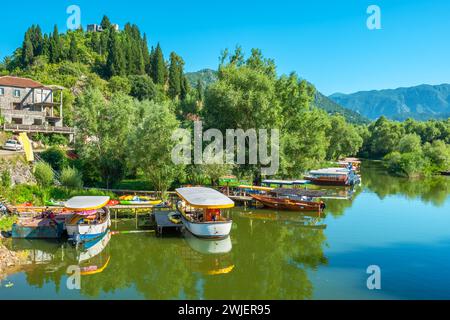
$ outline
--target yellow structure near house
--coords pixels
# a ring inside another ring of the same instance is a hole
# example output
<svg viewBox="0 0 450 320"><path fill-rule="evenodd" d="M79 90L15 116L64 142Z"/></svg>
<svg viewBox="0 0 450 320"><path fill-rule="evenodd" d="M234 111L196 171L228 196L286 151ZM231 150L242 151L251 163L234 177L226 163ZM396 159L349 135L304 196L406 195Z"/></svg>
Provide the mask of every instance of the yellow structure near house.
<svg viewBox="0 0 450 320"><path fill-rule="evenodd" d="M25 132L23 132L19 134L19 140L22 145L25 152L27 162L33 162L34 160L34 155L32 145L30 140Z"/></svg>

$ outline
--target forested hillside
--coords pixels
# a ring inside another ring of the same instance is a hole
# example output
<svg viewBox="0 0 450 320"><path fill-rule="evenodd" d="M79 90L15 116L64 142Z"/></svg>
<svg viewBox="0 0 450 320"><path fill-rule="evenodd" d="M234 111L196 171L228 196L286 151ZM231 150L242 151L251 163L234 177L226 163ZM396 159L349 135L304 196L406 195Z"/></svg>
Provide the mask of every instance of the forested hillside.
<svg viewBox="0 0 450 320"><path fill-rule="evenodd" d="M422 85L413 87L383 90L364 91L351 94L333 94L329 98L339 104L373 120L383 116L400 121L409 118L413 118L417 120L440 119L445 119L450 117L450 84L442 84L440 85Z"/></svg>

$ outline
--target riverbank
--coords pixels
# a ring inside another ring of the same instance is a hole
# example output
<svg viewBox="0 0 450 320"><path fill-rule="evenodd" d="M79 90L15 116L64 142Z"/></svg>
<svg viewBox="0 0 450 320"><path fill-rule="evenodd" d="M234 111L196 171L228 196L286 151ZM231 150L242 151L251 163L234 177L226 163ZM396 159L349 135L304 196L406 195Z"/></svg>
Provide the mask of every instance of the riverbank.
<svg viewBox="0 0 450 320"><path fill-rule="evenodd" d="M8 249L1 243L2 239L0 239L0 280L4 279L7 275L15 272L16 270L14 269L20 268L20 267L23 263L23 259L17 252L11 251Z"/></svg>

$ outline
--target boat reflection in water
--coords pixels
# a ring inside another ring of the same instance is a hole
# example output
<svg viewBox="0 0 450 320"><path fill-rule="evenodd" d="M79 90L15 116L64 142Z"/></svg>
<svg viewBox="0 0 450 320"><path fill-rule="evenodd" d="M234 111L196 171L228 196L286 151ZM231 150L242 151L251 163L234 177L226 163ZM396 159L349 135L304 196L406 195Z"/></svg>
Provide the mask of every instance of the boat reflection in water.
<svg viewBox="0 0 450 320"><path fill-rule="evenodd" d="M108 249L108 245L111 239L111 232L106 232L102 237L95 239L91 241L85 242L77 249L71 251L70 259L80 266L80 275L91 275L100 273L104 271L108 265L110 260L110 254Z"/></svg>
<svg viewBox="0 0 450 320"><path fill-rule="evenodd" d="M67 275L67 268L74 265L79 266L81 275L88 275L100 273L107 267L110 259L109 248L108 244L111 238L111 233L107 232L102 237L83 244L76 248L64 242L45 240L12 239L7 246L8 249L18 253L22 260L20 264L20 269L26 270L32 280L34 274L38 275L45 271L49 278L53 278L57 279L64 275Z"/></svg>
<svg viewBox="0 0 450 320"><path fill-rule="evenodd" d="M227 236L226 238L213 240L198 238L188 231L183 232L184 238L188 245L183 251L182 254L185 261L190 270L208 275L216 275L227 274L233 271L235 267L233 263L231 254L232 246L231 237Z"/></svg>

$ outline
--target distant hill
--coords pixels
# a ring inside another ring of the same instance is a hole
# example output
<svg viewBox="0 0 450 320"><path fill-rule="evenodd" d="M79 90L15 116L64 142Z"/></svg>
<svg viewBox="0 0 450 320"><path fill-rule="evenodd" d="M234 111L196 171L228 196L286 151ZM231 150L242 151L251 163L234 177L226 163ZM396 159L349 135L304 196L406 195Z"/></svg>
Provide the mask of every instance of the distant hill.
<svg viewBox="0 0 450 320"><path fill-rule="evenodd" d="M210 69L202 69L202 70L195 72L189 72L185 74L188 80L191 87L196 87L199 79L201 80L204 88L217 81L218 76L217 75L217 71Z"/></svg>
<svg viewBox="0 0 450 320"><path fill-rule="evenodd" d="M350 122L359 124L363 123L367 123L370 121L368 119L353 111L348 109L346 109L319 92L317 92L314 104L317 107L325 110L330 114L340 113ZM202 81L204 88L217 81L217 71L210 69L204 69L199 71L186 73L186 76L191 86L195 87L199 79Z"/></svg>
<svg viewBox="0 0 450 320"><path fill-rule="evenodd" d="M440 85L421 85L412 87L374 91L364 91L351 94L345 94L337 93L328 97L332 100L345 107L361 114L373 120L378 118L382 115L395 120L404 120L410 117L417 120L438 119L446 118L450 116L450 84L442 84Z"/></svg>
<svg viewBox="0 0 450 320"><path fill-rule="evenodd" d="M344 116L348 122L356 124L360 124L369 123L369 119L363 116L357 112L351 110L343 107L337 103L327 97L318 91L316 91L316 95L314 105L317 107L326 111L330 114L340 114Z"/></svg>

